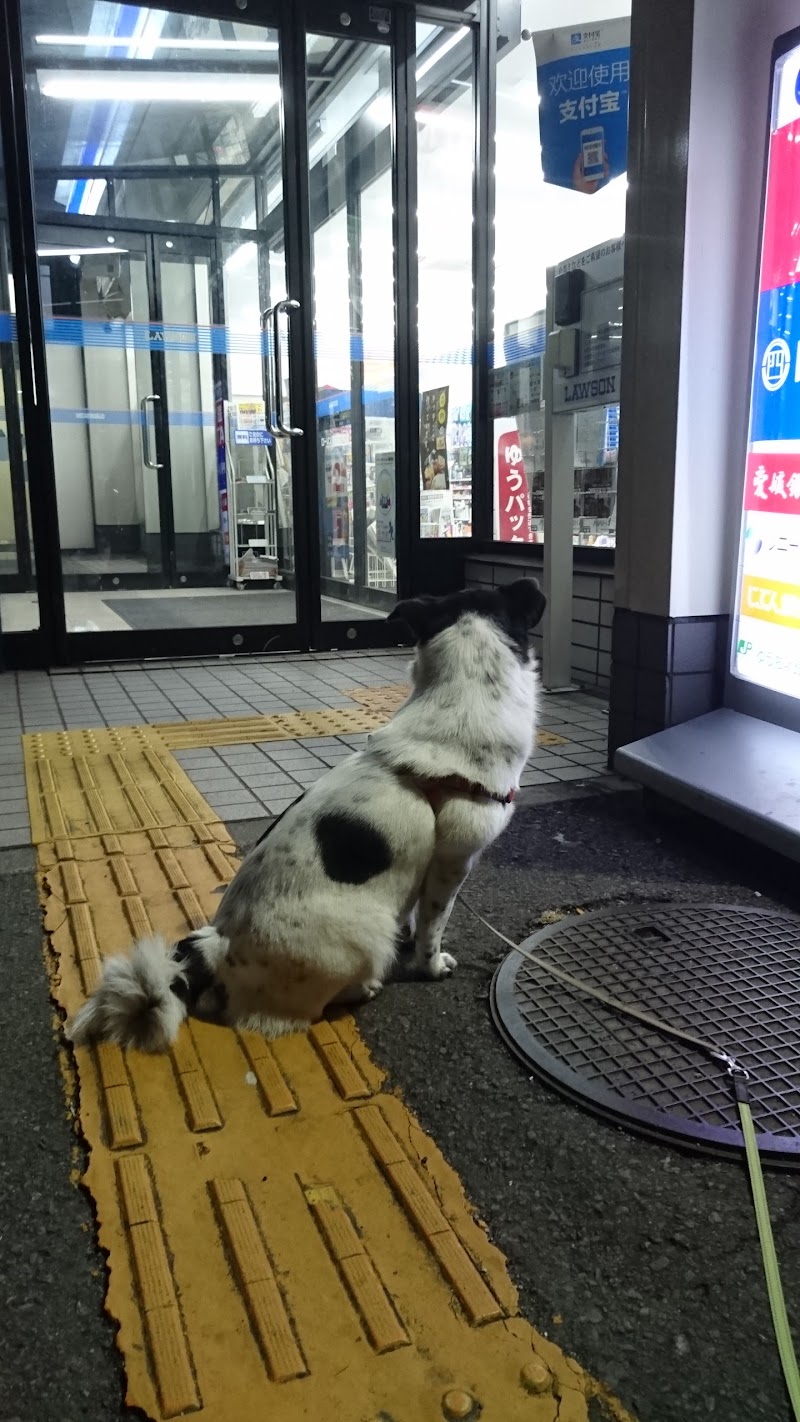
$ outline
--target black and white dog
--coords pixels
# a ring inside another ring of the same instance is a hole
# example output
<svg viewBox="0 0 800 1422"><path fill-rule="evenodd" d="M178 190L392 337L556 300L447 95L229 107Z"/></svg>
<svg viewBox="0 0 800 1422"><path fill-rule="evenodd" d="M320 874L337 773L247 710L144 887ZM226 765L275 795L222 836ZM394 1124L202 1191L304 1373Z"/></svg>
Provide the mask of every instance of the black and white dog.
<svg viewBox="0 0 800 1422"><path fill-rule="evenodd" d="M542 616L546 600L534 581L520 580L505 587L401 602L389 616L407 624L416 640L412 693L390 722L370 736L366 746L331 770L285 813L249 853L223 897L213 923L169 948L161 938L139 941L129 955L106 959L100 987L75 1017L67 1033L76 1045L105 1039L151 1052L167 1050L189 1012L274 1036L309 1027L331 1003L367 1001L379 992L402 938L415 939L415 965L421 974L435 980L450 975L457 963L440 945L458 891L476 860L508 824L521 772L531 752L535 730L537 683L530 634Z"/></svg>

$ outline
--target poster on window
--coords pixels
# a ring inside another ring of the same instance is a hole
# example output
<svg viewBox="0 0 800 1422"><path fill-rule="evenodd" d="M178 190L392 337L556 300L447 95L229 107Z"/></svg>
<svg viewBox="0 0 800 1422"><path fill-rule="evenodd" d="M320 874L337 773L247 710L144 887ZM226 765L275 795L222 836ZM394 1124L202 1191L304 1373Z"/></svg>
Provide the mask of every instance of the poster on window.
<svg viewBox="0 0 800 1422"><path fill-rule="evenodd" d="M434 390L423 392L421 396L420 439L420 454L423 490L449 489L449 477L446 441L449 397L449 387L442 387Z"/></svg>
<svg viewBox="0 0 800 1422"><path fill-rule="evenodd" d="M538 81L541 155L544 179L549 183L589 195L626 171L630 53L630 20L622 18L596 23L578 29L569 27L535 33L533 39Z"/></svg>
<svg viewBox="0 0 800 1422"><path fill-rule="evenodd" d="M499 435L497 450L497 480L498 538L504 542L532 542L530 497L519 435L516 428Z"/></svg>
<svg viewBox="0 0 800 1422"><path fill-rule="evenodd" d="M396 514L395 479L395 451L385 451L375 454L375 528L377 552L384 557L393 557L395 552Z"/></svg>

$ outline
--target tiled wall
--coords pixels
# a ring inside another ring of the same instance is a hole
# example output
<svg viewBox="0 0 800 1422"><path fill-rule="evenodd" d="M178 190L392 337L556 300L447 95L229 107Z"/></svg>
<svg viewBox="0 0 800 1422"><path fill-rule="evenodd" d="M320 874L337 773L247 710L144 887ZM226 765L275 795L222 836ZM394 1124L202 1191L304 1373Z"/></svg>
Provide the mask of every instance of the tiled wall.
<svg viewBox="0 0 800 1422"><path fill-rule="evenodd" d="M618 608L614 617L613 636L614 667L610 697L610 722L609 737L611 751L672 726L708 713L722 704L725 661L728 649L729 619L726 615L678 618L660 617Z"/></svg>
<svg viewBox="0 0 800 1422"><path fill-rule="evenodd" d="M605 692L609 691L611 666L611 634L613 615L614 582L613 569L577 568L573 574L572 673L577 684ZM542 559L521 559L488 554L469 557L465 563L465 586L486 586L499 585L523 576L542 577ZM537 652L541 656L541 636L535 639Z"/></svg>

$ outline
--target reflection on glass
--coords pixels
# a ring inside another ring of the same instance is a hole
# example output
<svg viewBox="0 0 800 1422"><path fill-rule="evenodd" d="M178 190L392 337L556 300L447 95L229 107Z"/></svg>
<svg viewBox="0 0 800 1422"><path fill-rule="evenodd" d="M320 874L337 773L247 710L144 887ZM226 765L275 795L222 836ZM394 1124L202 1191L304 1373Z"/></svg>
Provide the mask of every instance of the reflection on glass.
<svg viewBox="0 0 800 1422"><path fill-rule="evenodd" d="M180 211L182 222L191 225L206 226L214 222L212 184L210 178L128 178L117 179L115 183L115 212L117 217L151 220L161 223L175 221L175 211Z"/></svg>
<svg viewBox="0 0 800 1422"><path fill-rule="evenodd" d="M126 5L93 7L90 24L78 6L45 28L34 0L23 0L27 76L62 563L70 630L114 630L293 623L295 614L290 448L268 432L261 312L285 294L278 33L256 25ZM242 598L233 590L251 585L260 595Z"/></svg>
<svg viewBox="0 0 800 1422"><path fill-rule="evenodd" d="M23 417L20 400L14 291L10 270L7 223L0 217L0 627L4 633L31 631L39 628L39 613L33 554ZM0 167L0 213L6 210L4 173Z"/></svg>
<svg viewBox="0 0 800 1422"><path fill-rule="evenodd" d="M545 345L546 270L578 253L623 235L625 226L626 175L622 174L597 191L579 191L544 182L540 163L520 162L520 134L537 133L540 124L535 45L537 31L550 31L553 20L540 0L529 0L523 22L535 37L501 54L497 69L494 333L493 405L499 416L494 419L494 537L502 541L542 542L544 534L544 411L535 377ZM618 406L581 412L576 421L574 544L611 546L615 543ZM621 336L621 293L616 285L592 294L596 310L584 312L594 345L609 354ZM559 25L585 30L587 18L578 0L571 0L559 14ZM629 0L619 6L615 14L630 14ZM516 473L522 467L525 483L519 488Z"/></svg>
<svg viewBox="0 0 800 1422"><path fill-rule="evenodd" d="M391 110L391 78L388 47L356 41L348 46L346 76L340 84L321 86L312 78L309 85L310 199L312 217L317 427L319 458L320 559L324 616L345 616L336 603L347 602L346 617L375 615L369 609L388 605L396 588L396 510L394 372L394 299ZM321 37L308 36L308 61L320 55Z"/></svg>
<svg viewBox="0 0 800 1422"><path fill-rule="evenodd" d="M464 27L442 27L420 24L416 29L419 341L421 517L420 530L422 537L459 537L472 535L472 511L473 187L474 145L473 49L470 31Z"/></svg>

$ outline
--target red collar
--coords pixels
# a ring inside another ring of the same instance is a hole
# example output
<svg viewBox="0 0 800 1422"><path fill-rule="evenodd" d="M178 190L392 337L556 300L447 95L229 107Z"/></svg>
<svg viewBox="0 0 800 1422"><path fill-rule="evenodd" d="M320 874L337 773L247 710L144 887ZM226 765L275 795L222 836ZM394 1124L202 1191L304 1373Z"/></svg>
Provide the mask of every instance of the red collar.
<svg viewBox="0 0 800 1422"><path fill-rule="evenodd" d="M401 772L409 777L429 801L435 812L440 808L443 800L450 796L484 800L506 806L511 804L515 801L517 790L514 786L507 794L498 794L477 783L460 776L434 777L421 776L409 770Z"/></svg>

